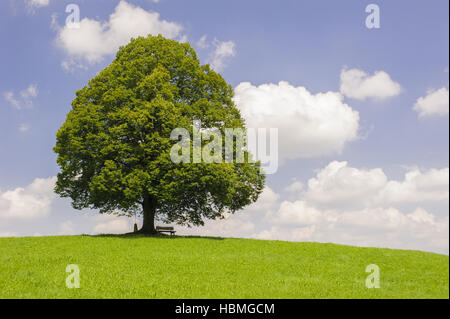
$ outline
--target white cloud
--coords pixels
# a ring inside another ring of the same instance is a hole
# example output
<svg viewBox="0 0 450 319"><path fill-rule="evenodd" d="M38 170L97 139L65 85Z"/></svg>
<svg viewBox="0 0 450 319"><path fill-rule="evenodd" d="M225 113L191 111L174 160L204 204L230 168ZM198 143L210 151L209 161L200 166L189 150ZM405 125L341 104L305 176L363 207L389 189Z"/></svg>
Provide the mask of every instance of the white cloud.
<svg viewBox="0 0 450 319"><path fill-rule="evenodd" d="M208 220L203 227L188 228L186 227L177 227L177 234L184 235L195 235L221 237L241 237L254 231L255 227L253 222L249 220L241 218L242 216L235 215L231 215L223 219L212 221Z"/></svg>
<svg viewBox="0 0 450 319"><path fill-rule="evenodd" d="M179 36L178 42L183 43L187 43L188 41L189 40L187 35L185 34L183 35L180 37Z"/></svg>
<svg viewBox="0 0 450 319"><path fill-rule="evenodd" d="M415 210L412 214L403 214L397 209L391 207L389 208L369 208L359 211L353 211L341 213L337 219L339 223L351 226L357 226L360 231L367 227L379 229L396 230L406 226L413 226L413 224L420 226L419 224L431 225L435 223L433 215L420 208Z"/></svg>
<svg viewBox="0 0 450 319"><path fill-rule="evenodd" d="M222 71L225 68L227 59L236 55L235 44L233 41L229 41L223 42L214 39L213 43L212 43L215 48L213 52L211 53L208 61L213 69L218 72Z"/></svg>
<svg viewBox="0 0 450 319"><path fill-rule="evenodd" d="M20 123L19 130L21 132L27 132L29 129L29 125L25 123L21 124Z"/></svg>
<svg viewBox="0 0 450 319"><path fill-rule="evenodd" d="M284 228L277 226L273 226L268 229L262 231L253 235L252 237L257 239L270 240L275 240L298 241L311 241L316 230L316 225L310 226L293 228L288 232Z"/></svg>
<svg viewBox="0 0 450 319"><path fill-rule="evenodd" d="M346 229L348 243L358 243L361 245L375 245L395 248L418 249L431 250L444 252L448 252L448 216L439 220L435 220L435 216L421 208L415 209L412 213L406 214L394 208L368 208L362 211L349 212L343 213L339 216L337 228Z"/></svg>
<svg viewBox="0 0 450 319"><path fill-rule="evenodd" d="M342 151L345 144L358 138L359 114L342 101L342 94L335 92L313 94L303 87L295 87L286 82L281 82L277 84L264 84L256 87L247 82L242 82L235 89L235 103L240 110L249 128L278 128L279 144L279 157L281 161L287 159L308 158L334 154Z"/></svg>
<svg viewBox="0 0 450 319"><path fill-rule="evenodd" d="M89 68L81 62L74 58L70 58L61 62L61 67L66 71L72 73L77 70L83 69L81 70L86 70Z"/></svg>
<svg viewBox="0 0 450 319"><path fill-rule="evenodd" d="M406 214L394 208L366 208L362 210L348 211L322 210L315 208L304 201L283 202L278 211L270 216L273 226L267 229L251 235L255 238L294 241L306 241L329 242L361 246L387 247L405 249L419 249L431 251L448 252L448 216L439 220L435 219L434 215L421 208L415 209L412 213Z"/></svg>
<svg viewBox="0 0 450 319"><path fill-rule="evenodd" d="M347 206L360 205L368 205L373 199L386 185L388 180L385 174L380 168L370 169L359 169L347 166L347 162L340 162L334 161L318 172L315 178L311 178L308 182L308 187L303 196L310 202L328 205L335 207L343 205Z"/></svg>
<svg viewBox="0 0 450 319"><path fill-rule="evenodd" d="M4 99L10 103L15 109L29 108L33 107L34 99L38 96L38 92L39 92L36 84L31 84L26 88L24 89L19 92L20 98L16 98L14 92L10 91L6 92L4 92Z"/></svg>
<svg viewBox="0 0 450 319"><path fill-rule="evenodd" d="M407 172L403 181L389 181L381 192L381 200L390 203L413 202L442 201L449 201L449 168L437 169L432 169L422 172L416 168Z"/></svg>
<svg viewBox="0 0 450 319"><path fill-rule="evenodd" d="M9 92L4 92L4 99L8 102L14 107L18 109L20 109L21 108L20 103L15 97L13 92L11 91L7 91Z"/></svg>
<svg viewBox="0 0 450 319"><path fill-rule="evenodd" d="M112 219L98 224L94 227L93 232L96 234L120 234L132 232L133 229L128 219L122 218L118 218L114 216L111 216Z"/></svg>
<svg viewBox="0 0 450 319"><path fill-rule="evenodd" d="M30 219L43 217L49 214L52 202L55 196L53 190L56 181L56 177L52 177L45 179L36 179L29 185L24 188L20 187L12 190L0 191L0 219Z"/></svg>
<svg viewBox="0 0 450 319"><path fill-rule="evenodd" d="M26 0L28 8L36 8L48 6L50 2L50 0Z"/></svg>
<svg viewBox="0 0 450 319"><path fill-rule="evenodd" d="M0 232L0 237L16 237L17 235L17 233L13 232Z"/></svg>
<svg viewBox="0 0 450 319"><path fill-rule="evenodd" d="M401 89L400 84L392 80L388 73L381 71L377 71L371 76L359 69L344 69L341 71L340 80L340 91L347 97L360 100L371 99L381 100L395 96L401 93Z"/></svg>
<svg viewBox="0 0 450 319"><path fill-rule="evenodd" d="M322 221L325 217L323 212L315 208L316 207L309 206L307 202L300 200L294 202L286 201L282 202L279 209L275 214L271 216L275 221L276 223L288 225L312 225Z"/></svg>
<svg viewBox="0 0 450 319"><path fill-rule="evenodd" d="M69 220L70 221L66 221L60 224L60 229L58 235L74 235L75 233L74 226L73 222Z"/></svg>
<svg viewBox="0 0 450 319"><path fill-rule="evenodd" d="M141 8L128 3L122 0L115 9L114 13L111 14L108 21L103 22L86 18L82 19L80 23L80 28L72 28L65 26L59 29L56 39L56 43L69 55L69 61L67 65L81 63L81 62L96 63L102 61L106 56L114 54L120 46L128 43L132 37L145 36L149 34L156 35L160 34L168 38L175 38L180 35L182 28L179 24L161 19L159 13L147 11Z"/></svg>
<svg viewBox="0 0 450 319"><path fill-rule="evenodd" d="M220 41L214 37L214 41L208 42L207 35L203 35L196 43L196 46L201 49L205 49L213 47L208 57L207 61L210 65L212 69L213 69L217 72L221 72L226 66L227 61L232 57L236 55L235 43L232 41Z"/></svg>
<svg viewBox="0 0 450 319"><path fill-rule="evenodd" d="M246 210L253 211L268 211L272 209L276 203L276 202L279 198L279 195L273 191L270 187L265 187L263 191L256 202L246 208Z"/></svg>
<svg viewBox="0 0 450 319"><path fill-rule="evenodd" d="M294 182L286 187L285 188L284 190L291 193L297 193L303 190L305 185L302 182L298 181L294 181Z"/></svg>
<svg viewBox="0 0 450 319"><path fill-rule="evenodd" d="M434 115L439 116L446 116L449 112L449 90L444 87L438 90L433 90L429 91L425 97L420 97L417 101L414 106L414 110L419 113L419 117L432 116Z"/></svg>
<svg viewBox="0 0 450 319"><path fill-rule="evenodd" d="M30 84L30 86L20 92L21 97L25 100L29 100L33 98L37 97L38 93L37 85L35 84Z"/></svg>
<svg viewBox="0 0 450 319"><path fill-rule="evenodd" d="M296 200L282 202L276 211L266 213L266 221L272 226L250 235L256 238L269 239L313 241L339 243L362 246L372 246L448 252L448 216L438 218L420 205L431 203L434 211L444 214L448 211L449 191L449 168L421 171L416 168L409 169L402 181L389 180L381 168L369 169L360 169L348 166L347 162L333 161L308 181L307 188ZM414 209L406 211L394 206L406 203L410 205L419 205Z"/></svg>
<svg viewBox="0 0 450 319"><path fill-rule="evenodd" d="M361 246L387 247L405 249L417 249L444 253L448 253L448 215L446 216L448 201L448 168L422 171L416 168L410 168L401 181L389 180L381 168L368 169L364 168L360 169L348 166L347 162L334 161L318 172L315 177L309 180L305 189L301 187L301 183L296 181L290 185L296 194L296 199L279 201L281 196L267 187L256 204L240 212L228 216L223 220L207 221L204 227L188 229L177 227L177 233L183 234L299 241L329 242ZM395 206L406 203L409 208L400 208ZM421 206L430 204L431 209ZM439 218L431 212L441 214Z"/></svg>
<svg viewBox="0 0 450 319"><path fill-rule="evenodd" d="M308 180L308 189L304 192L303 196L309 202L321 207L346 208L358 208L380 206L387 206L402 203L414 203L436 201L448 201L449 195L449 168L437 169L431 169L422 173L418 168L411 169L406 173L403 181L389 180L381 168L369 169L360 169L348 166L348 162L342 162L332 161L325 168L318 172L316 177Z"/></svg>
<svg viewBox="0 0 450 319"><path fill-rule="evenodd" d="M36 84L30 84L30 86L20 92L20 95L22 99L23 103L26 107L32 107L33 105L33 99L35 99L37 97L38 93L38 89Z"/></svg>
<svg viewBox="0 0 450 319"><path fill-rule="evenodd" d="M208 36L204 35L196 42L198 43L196 43L199 48L204 49L208 48L210 46L206 39L208 38L206 37Z"/></svg>

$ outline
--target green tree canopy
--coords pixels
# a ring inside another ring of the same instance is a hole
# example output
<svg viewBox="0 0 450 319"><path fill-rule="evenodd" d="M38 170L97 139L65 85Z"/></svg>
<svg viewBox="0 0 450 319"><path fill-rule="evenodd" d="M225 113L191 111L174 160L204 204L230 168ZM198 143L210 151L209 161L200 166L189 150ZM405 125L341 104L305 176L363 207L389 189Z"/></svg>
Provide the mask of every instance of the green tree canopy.
<svg viewBox="0 0 450 319"><path fill-rule="evenodd" d="M174 163L170 158L171 147L178 142L170 139L171 132L176 128L186 128L192 136L194 129L193 120L201 121L201 129L218 128L223 134L225 128L236 128L245 129L245 124L232 100L233 90L218 73L214 72L208 65L201 65L193 48L188 44L166 39L161 36L150 36L134 39L127 45L120 48L113 62L89 81L88 85L77 91L66 120L57 133L57 141L54 150L61 170L54 191L63 197L71 197L74 209L88 208L99 209L101 213L143 214L143 233L155 233L154 220L185 225L203 225L204 220L220 218L226 212L232 213L256 201L264 186L264 175L261 171L259 163L244 162L192 163Z"/></svg>

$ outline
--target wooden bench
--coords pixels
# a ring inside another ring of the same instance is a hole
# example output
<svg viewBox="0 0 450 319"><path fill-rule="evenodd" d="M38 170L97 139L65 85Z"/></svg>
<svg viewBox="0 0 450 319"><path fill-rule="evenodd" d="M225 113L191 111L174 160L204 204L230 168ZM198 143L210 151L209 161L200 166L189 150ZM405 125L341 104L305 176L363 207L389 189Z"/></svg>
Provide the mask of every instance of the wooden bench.
<svg viewBox="0 0 450 319"><path fill-rule="evenodd" d="M159 233L164 233L164 232L172 234L170 235L175 235L175 232L174 227L169 227L171 226L166 227L160 226L156 226L156 231Z"/></svg>

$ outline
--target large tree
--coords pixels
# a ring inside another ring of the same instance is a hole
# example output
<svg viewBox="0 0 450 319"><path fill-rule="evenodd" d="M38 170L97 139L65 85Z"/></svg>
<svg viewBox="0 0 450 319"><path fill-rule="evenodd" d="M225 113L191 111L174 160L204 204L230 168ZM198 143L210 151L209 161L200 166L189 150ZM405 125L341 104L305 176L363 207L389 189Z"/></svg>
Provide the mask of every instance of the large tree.
<svg viewBox="0 0 450 319"><path fill-rule="evenodd" d="M237 163L235 156L232 160L211 163L175 162L171 160L171 149L177 141L170 138L174 128L186 128L192 137L194 130L206 131L211 128L217 128L223 135L226 128L245 129L245 124L232 100L233 90L222 77L207 65L201 65L193 48L188 44L166 39L161 36L150 36L134 39L127 45L120 48L113 62L89 81L88 85L77 91L66 120L57 133L57 141L54 150L61 170L54 191L63 197L71 197L74 209L88 208L99 209L100 213L110 213L128 215L143 214L142 233L155 233L155 219L168 223L177 223L183 225L203 225L205 219L214 219L222 217L228 212L232 213L256 201L264 186L264 177L258 162L249 161L250 155L245 151L245 163ZM238 151L240 147L234 139L234 151ZM193 126L193 121L198 121L202 127ZM208 142L202 142L201 147L206 147ZM190 160L195 155L191 151Z"/></svg>

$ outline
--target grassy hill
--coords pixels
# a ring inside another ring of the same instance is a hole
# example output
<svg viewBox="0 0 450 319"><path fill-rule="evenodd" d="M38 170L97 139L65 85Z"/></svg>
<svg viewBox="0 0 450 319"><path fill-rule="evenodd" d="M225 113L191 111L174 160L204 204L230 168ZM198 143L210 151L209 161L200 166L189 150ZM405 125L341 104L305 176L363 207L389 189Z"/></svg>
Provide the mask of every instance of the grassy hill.
<svg viewBox="0 0 450 319"><path fill-rule="evenodd" d="M171 237L112 236L84 236L17 238L0 238L0 298L449 298L449 256L413 251L353 247L333 244L303 243L241 239L203 238L195 237ZM368 264L377 264L380 269L380 289L368 289L365 285L367 274L365 270ZM78 264L80 269L80 289L66 289L67 264Z"/></svg>

